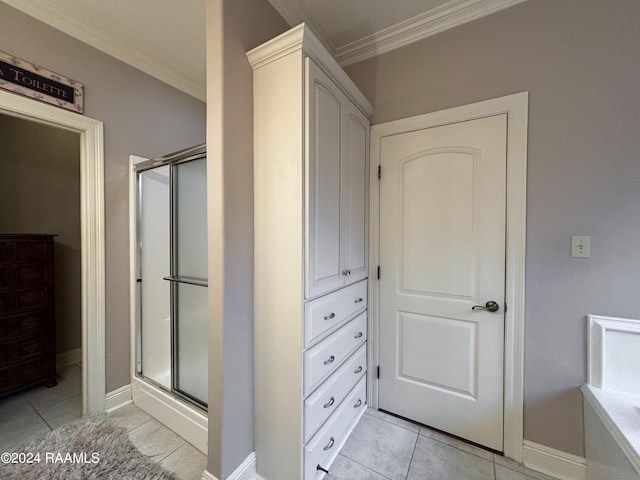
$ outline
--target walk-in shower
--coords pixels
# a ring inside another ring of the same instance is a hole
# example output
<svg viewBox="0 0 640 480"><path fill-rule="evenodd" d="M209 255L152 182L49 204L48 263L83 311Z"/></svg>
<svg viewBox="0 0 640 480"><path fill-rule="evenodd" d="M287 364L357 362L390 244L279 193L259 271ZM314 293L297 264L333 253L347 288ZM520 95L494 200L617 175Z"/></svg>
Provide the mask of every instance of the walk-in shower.
<svg viewBox="0 0 640 480"><path fill-rule="evenodd" d="M207 228L206 201L206 147L199 146L154 160L143 161L134 165L136 201L136 314L135 337L135 375L154 386L202 409L207 407Z"/></svg>

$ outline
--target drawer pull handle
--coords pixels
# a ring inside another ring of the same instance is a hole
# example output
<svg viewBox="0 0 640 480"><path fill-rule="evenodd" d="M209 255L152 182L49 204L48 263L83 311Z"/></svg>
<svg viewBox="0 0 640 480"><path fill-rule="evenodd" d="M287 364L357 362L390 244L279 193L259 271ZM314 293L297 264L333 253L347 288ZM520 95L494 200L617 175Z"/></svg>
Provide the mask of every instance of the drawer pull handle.
<svg viewBox="0 0 640 480"><path fill-rule="evenodd" d="M328 365L332 363L335 359L335 356L333 355L331 355L328 359L324 361L324 365Z"/></svg>
<svg viewBox="0 0 640 480"><path fill-rule="evenodd" d="M324 317L324 320L329 320L335 318L335 313L331 313L330 315Z"/></svg>
<svg viewBox="0 0 640 480"><path fill-rule="evenodd" d="M320 464L318 464L316 468L316 470L318 470L324 472L328 474L329 472L330 471L320 466Z"/></svg>
<svg viewBox="0 0 640 480"><path fill-rule="evenodd" d="M359 399L358 400L354 406L354 408L357 408L361 406L362 405L362 401L363 400Z"/></svg>
<svg viewBox="0 0 640 480"><path fill-rule="evenodd" d="M364 333L360 332L353 337L356 339L360 338L364 335L362 334Z"/></svg>
<svg viewBox="0 0 640 480"><path fill-rule="evenodd" d="M359 303L363 302L363 298L358 298L353 302L355 303Z"/></svg>
<svg viewBox="0 0 640 480"><path fill-rule="evenodd" d="M328 408L330 407L334 404L335 400L336 399L332 396L329 401L325 404L324 403L324 408Z"/></svg>
<svg viewBox="0 0 640 480"><path fill-rule="evenodd" d="M363 368L364 367L360 366L354 371L354 374L358 374L358 373L362 372Z"/></svg>
<svg viewBox="0 0 640 480"><path fill-rule="evenodd" d="M335 441L334 437L331 437L329 442L324 448L325 451L331 449L333 446L335 442Z"/></svg>

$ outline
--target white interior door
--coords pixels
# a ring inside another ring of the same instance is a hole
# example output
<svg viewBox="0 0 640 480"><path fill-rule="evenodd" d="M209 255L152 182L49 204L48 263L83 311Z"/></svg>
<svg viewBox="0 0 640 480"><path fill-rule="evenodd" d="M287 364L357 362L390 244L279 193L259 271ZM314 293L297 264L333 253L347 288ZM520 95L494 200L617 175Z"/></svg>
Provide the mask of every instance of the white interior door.
<svg viewBox="0 0 640 480"><path fill-rule="evenodd" d="M506 166L507 114L488 117L409 132L382 138L380 148L382 175L380 183L380 354L379 408L395 413L499 451L503 450L503 379L505 268ZM472 306L485 306L488 301L496 301L500 310L493 312Z"/></svg>

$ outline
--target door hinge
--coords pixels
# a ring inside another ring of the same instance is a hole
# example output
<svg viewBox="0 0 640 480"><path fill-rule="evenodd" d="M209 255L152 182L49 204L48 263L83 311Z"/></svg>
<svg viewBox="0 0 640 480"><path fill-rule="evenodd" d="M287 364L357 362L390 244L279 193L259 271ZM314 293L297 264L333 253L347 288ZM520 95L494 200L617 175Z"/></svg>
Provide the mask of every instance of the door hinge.
<svg viewBox="0 0 640 480"><path fill-rule="evenodd" d="M381 165L378 165L378 179L381 179Z"/></svg>
<svg viewBox="0 0 640 480"><path fill-rule="evenodd" d="M376 378L379 379L380 377L380 368L381 367L377 366Z"/></svg>
<svg viewBox="0 0 640 480"><path fill-rule="evenodd" d="M380 266L378 266L377 269L377 279L380 279Z"/></svg>
<svg viewBox="0 0 640 480"><path fill-rule="evenodd" d="M506 302L505 301L504 308L505 314L507 311L508 307Z"/></svg>

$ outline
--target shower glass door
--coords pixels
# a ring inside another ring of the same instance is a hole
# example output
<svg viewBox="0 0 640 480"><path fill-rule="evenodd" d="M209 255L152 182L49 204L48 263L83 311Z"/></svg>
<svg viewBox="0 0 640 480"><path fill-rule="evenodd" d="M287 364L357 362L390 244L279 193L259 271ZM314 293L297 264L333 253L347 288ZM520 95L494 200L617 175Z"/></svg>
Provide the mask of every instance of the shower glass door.
<svg viewBox="0 0 640 480"><path fill-rule="evenodd" d="M207 242L206 209L206 154L203 147L154 161L145 162L136 166L138 173L138 219L139 264L138 289L140 307L136 341L136 358L138 375L186 400L206 408L207 404Z"/></svg>

